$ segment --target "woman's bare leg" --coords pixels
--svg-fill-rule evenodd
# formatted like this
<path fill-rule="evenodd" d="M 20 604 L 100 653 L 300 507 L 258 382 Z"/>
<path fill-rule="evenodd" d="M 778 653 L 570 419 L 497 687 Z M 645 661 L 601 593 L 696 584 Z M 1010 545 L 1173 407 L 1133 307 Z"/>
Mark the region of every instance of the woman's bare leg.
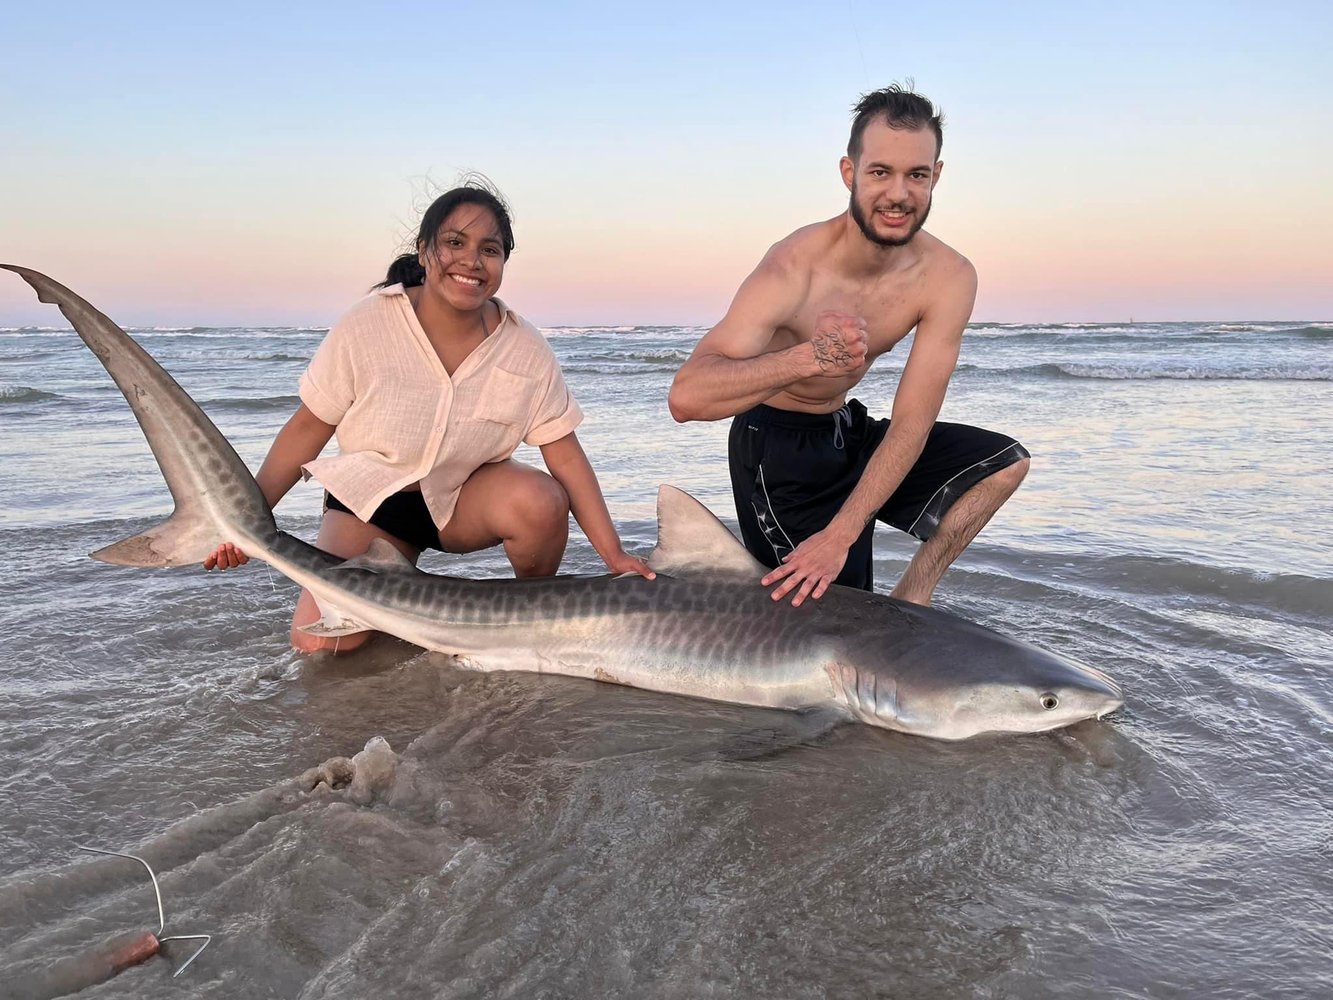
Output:
<path fill-rule="evenodd" d="M 441 544 L 447 552 L 472 552 L 502 543 L 517 577 L 549 576 L 557 573 L 568 541 L 569 527 L 569 498 L 562 486 L 547 473 L 511 459 L 482 466 L 463 485 L 453 516 L 440 534 Z"/>
<path fill-rule="evenodd" d="M 384 539 L 393 545 L 415 565 L 420 553 L 407 543 L 372 525 L 367 524 L 350 514 L 336 510 L 328 510 L 324 514 L 316 542 L 317 547 L 333 555 L 348 559 L 364 554 L 374 539 Z M 292 647 L 301 652 L 314 652 L 323 650 L 346 652 L 361 646 L 376 633 L 369 631 L 336 637 L 316 636 L 302 630 L 301 626 L 318 621 L 320 614 L 314 598 L 308 591 L 302 590 L 294 612 L 290 636 Z"/>

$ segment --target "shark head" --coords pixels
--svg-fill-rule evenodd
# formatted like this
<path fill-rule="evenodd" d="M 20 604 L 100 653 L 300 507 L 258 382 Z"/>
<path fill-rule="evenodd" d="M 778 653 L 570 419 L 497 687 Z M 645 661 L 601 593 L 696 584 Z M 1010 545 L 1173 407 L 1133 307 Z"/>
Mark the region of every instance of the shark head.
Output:
<path fill-rule="evenodd" d="M 893 602 L 910 626 L 871 630 L 849 642 L 845 638 L 829 674 L 841 699 L 853 715 L 865 723 L 938 739 L 960 740 L 984 733 L 1038 733 L 1105 716 L 1123 705 L 1123 693 L 1117 684 L 1100 671 L 940 611 Z"/>

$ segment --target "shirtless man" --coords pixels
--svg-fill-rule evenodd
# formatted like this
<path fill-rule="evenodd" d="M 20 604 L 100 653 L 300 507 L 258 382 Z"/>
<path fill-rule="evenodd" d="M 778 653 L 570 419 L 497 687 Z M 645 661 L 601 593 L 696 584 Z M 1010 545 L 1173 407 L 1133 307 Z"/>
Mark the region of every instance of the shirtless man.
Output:
<path fill-rule="evenodd" d="M 845 214 L 798 230 L 774 246 L 740 288 L 725 318 L 704 337 L 675 377 L 668 402 L 676 421 L 734 418 L 729 438 L 729 466 L 744 545 L 772 571 L 761 581 L 778 601 L 794 591 L 793 606 L 823 595 L 832 583 L 872 590 L 872 534 L 878 519 L 923 541 L 891 596 L 926 605 L 945 570 L 1020 484 L 1029 467 L 1029 453 L 1013 438 L 975 427 L 937 421 L 975 298 L 977 274 L 969 261 L 923 229 L 941 171 L 942 120 L 930 100 L 896 86 L 865 95 L 857 106 L 841 173 L 851 197 Z M 895 394 L 890 420 L 871 418 L 860 401 L 846 397 L 875 360 L 916 329 L 916 334 Z"/>

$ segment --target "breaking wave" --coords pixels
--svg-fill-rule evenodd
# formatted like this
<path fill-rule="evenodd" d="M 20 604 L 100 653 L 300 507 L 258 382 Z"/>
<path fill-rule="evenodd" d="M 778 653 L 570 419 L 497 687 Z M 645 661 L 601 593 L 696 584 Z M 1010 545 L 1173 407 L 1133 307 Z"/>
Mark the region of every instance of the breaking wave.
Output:
<path fill-rule="evenodd" d="M 1220 368 L 1182 364 L 1159 363 L 1150 365 L 1103 363 L 1046 363 L 1024 366 L 996 368 L 967 364 L 959 366 L 958 372 L 991 377 L 1011 377 L 1015 375 L 1051 379 L 1092 380 L 1251 381 L 1333 381 L 1333 365 L 1267 366 Z"/>
<path fill-rule="evenodd" d="M 25 386 L 0 386 L 0 404 L 29 403 L 60 398 L 58 394 L 43 391 Z"/>
<path fill-rule="evenodd" d="M 707 332 L 708 327 L 686 326 L 575 327 L 568 326 L 541 328 L 541 332 L 549 339 L 569 339 L 581 337 L 604 337 L 620 341 L 631 340 L 688 338 L 692 341 L 697 339 Z"/>
<path fill-rule="evenodd" d="M 201 400 L 199 404 L 208 413 L 234 412 L 264 412 L 272 410 L 294 410 L 301 401 L 298 395 L 282 395 L 280 396 L 253 398 L 228 398 Z"/>
<path fill-rule="evenodd" d="M 688 359 L 690 352 L 685 349 L 664 349 L 658 350 L 615 352 L 561 352 L 561 366 L 566 369 L 593 371 L 621 371 L 627 368 L 639 370 L 649 370 L 665 367 L 676 369 Z"/>
<path fill-rule="evenodd" d="M 328 327 L 154 327 L 150 328 L 126 328 L 128 333 L 137 339 L 185 336 L 206 340 L 229 339 L 277 339 L 294 337 L 323 336 L 328 332 Z"/>

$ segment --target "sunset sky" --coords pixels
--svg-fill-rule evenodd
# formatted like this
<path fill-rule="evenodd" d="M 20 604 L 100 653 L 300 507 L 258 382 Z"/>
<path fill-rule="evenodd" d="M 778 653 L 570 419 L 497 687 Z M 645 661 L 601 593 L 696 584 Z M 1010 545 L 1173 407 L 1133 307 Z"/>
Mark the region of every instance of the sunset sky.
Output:
<path fill-rule="evenodd" d="M 908 78 L 945 110 L 944 171 L 928 228 L 974 261 L 981 280 L 974 321 L 1333 319 L 1333 16 L 1327 3 L 1116 3 L 1085 10 L 1074 5 L 767 3 L 394 4 L 392 16 L 369 4 L 130 3 L 5 4 L 0 12 L 0 259 L 41 269 L 79 291 L 124 325 L 326 325 L 381 276 L 435 191 L 467 169 L 486 173 L 514 206 L 517 243 L 501 295 L 538 324 L 712 324 L 767 246 L 799 226 L 843 211 L 847 197 L 838 174 L 852 104 L 862 92 Z M 16 277 L 0 278 L 0 326 L 61 322 Z"/>

